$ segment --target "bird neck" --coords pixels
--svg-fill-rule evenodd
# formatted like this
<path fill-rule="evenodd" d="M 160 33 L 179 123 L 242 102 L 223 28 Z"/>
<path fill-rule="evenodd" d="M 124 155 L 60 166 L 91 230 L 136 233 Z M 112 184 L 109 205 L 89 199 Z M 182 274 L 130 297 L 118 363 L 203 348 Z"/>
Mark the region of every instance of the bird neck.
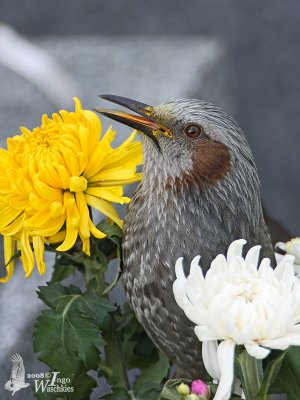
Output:
<path fill-rule="evenodd" d="M 147 146 L 144 150 L 143 178 L 138 190 L 139 194 L 148 204 L 151 210 L 157 206 L 161 211 L 162 207 L 165 213 L 173 213 L 174 206 L 181 216 L 195 208 L 195 213 L 199 214 L 196 218 L 209 218 L 212 214 L 223 223 L 226 216 L 234 218 L 232 223 L 236 222 L 238 217 L 242 217 L 245 224 L 251 229 L 257 229 L 261 221 L 262 215 L 262 210 L 260 198 L 260 185 L 256 169 L 251 153 L 232 158 L 230 170 L 219 180 L 212 183 L 199 181 L 199 177 L 195 177 L 192 160 L 170 159 L 166 160 L 163 154 L 155 150 L 147 151 Z"/>

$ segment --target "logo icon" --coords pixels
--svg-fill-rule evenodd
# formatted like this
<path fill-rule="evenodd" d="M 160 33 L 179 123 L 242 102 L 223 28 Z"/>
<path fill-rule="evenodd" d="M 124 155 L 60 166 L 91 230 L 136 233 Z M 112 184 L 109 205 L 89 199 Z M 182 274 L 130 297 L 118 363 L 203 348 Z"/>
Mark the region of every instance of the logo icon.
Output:
<path fill-rule="evenodd" d="M 12 391 L 12 396 L 19 390 L 27 387 L 31 384 L 25 382 L 25 368 L 24 366 L 22 357 L 17 353 L 12 355 L 10 359 L 12 363 L 12 365 L 11 378 L 6 382 L 4 386 L 6 390 L 11 391 Z"/>

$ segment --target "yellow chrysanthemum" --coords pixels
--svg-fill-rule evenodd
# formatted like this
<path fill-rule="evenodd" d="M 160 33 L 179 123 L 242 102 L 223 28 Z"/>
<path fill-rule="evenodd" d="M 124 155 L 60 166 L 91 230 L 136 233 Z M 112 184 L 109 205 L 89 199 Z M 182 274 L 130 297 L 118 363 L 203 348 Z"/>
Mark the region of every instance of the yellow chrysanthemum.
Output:
<path fill-rule="evenodd" d="M 135 137 L 135 132 L 122 144 L 115 149 L 110 146 L 116 134 L 110 127 L 100 141 L 101 127 L 100 120 L 94 112 L 82 109 L 79 99 L 75 98 L 75 112 L 61 111 L 50 118 L 43 114 L 41 126 L 31 131 L 23 127 L 19 129 L 23 133 L 7 140 L 8 150 L 0 149 L 0 232 L 4 237 L 4 247 L 7 276 L 0 279 L 0 283 L 9 280 L 13 273 L 14 262 L 12 258 L 17 248 L 21 250 L 21 258 L 27 278 L 34 268 L 34 255 L 39 272 L 43 274 L 45 270 L 44 255 L 44 243 L 61 243 L 56 250 L 65 251 L 72 248 L 79 236 L 82 242 L 82 251 L 89 255 L 90 251 L 90 235 L 101 239 L 106 235 L 95 227 L 90 217 L 89 206 L 104 214 L 121 227 L 122 221 L 111 203 L 127 203 L 131 200 L 123 195 L 123 185 L 140 180 L 142 174 L 136 173 L 136 166 L 142 162 L 142 150 L 139 142 L 132 143 Z"/>

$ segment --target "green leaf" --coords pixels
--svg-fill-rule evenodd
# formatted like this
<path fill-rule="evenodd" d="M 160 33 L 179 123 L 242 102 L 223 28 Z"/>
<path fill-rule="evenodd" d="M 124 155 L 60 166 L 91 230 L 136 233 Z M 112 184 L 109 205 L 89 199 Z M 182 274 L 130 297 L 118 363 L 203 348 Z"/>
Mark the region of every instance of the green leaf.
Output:
<path fill-rule="evenodd" d="M 64 400 L 64 399 L 63 395 L 59 394 L 56 394 L 52 392 L 46 392 L 48 391 L 43 392 L 41 391 L 35 392 L 35 389 L 33 385 L 32 388 L 34 395 L 35 399 L 40 400 L 60 400 L 60 399 Z"/>
<path fill-rule="evenodd" d="M 97 244 L 92 244 L 91 253 L 94 257 L 85 257 L 82 263 L 84 270 L 84 278 L 87 285 L 88 290 L 103 294 L 106 287 L 105 279 L 104 275 L 108 267 L 108 259 L 104 253 L 95 245 Z"/>
<path fill-rule="evenodd" d="M 127 374 L 127 369 L 123 351 L 123 340 L 122 333 L 118 327 L 116 319 L 117 315 L 120 311 L 119 308 L 114 314 L 110 322 L 110 326 L 106 327 L 105 331 L 103 333 L 104 338 L 106 343 L 105 348 L 105 359 L 101 361 L 99 368 L 105 375 L 108 381 L 112 386 L 116 387 L 120 387 L 124 388 L 129 389 L 129 384 Z"/>
<path fill-rule="evenodd" d="M 122 230 L 118 225 L 109 223 L 107 220 L 102 220 L 97 224 L 97 228 L 108 235 L 110 238 L 114 237 L 121 238 L 122 236 Z"/>
<path fill-rule="evenodd" d="M 90 394 L 92 391 L 97 385 L 96 381 L 90 376 L 85 372 L 81 372 L 83 373 L 76 375 L 72 381 L 72 386 L 74 387 L 74 391 L 70 393 L 68 393 L 67 398 L 69 400 L 89 400 L 90 398 Z"/>
<path fill-rule="evenodd" d="M 53 283 L 62 281 L 70 276 L 75 274 L 77 270 L 77 268 L 72 264 L 65 264 L 67 265 L 57 263 L 54 265 L 53 274 L 52 272 L 51 282 L 53 282 Z"/>
<path fill-rule="evenodd" d="M 141 375 L 137 377 L 134 387 L 134 392 L 137 399 L 142 400 L 157 400 L 159 394 L 161 389 L 161 383 L 167 375 L 170 367 L 169 361 L 166 356 L 159 352 L 159 358 L 155 363 L 151 364 L 141 370 Z"/>
<path fill-rule="evenodd" d="M 34 339 L 34 348 L 35 352 L 40 352 L 39 359 L 45 363 L 54 371 L 59 371 L 64 376 L 72 379 L 72 386 L 76 387 L 77 392 L 67 394 L 69 399 L 76 399 L 82 400 L 89 397 L 89 393 L 95 385 L 95 380 L 85 373 L 92 369 L 97 370 L 100 359 L 99 347 L 104 346 L 104 341 L 100 331 L 107 326 L 111 318 L 109 313 L 115 310 L 115 306 L 111 304 L 108 300 L 92 292 L 81 293 L 80 289 L 73 285 L 66 287 L 58 283 L 51 283 L 44 287 L 40 287 L 39 296 L 51 309 L 44 310 L 38 318 L 35 326 Z"/>
<path fill-rule="evenodd" d="M 276 378 L 277 375 L 280 369 L 285 356 L 285 351 L 278 356 L 269 361 L 265 370 L 263 379 L 260 390 L 259 391 L 256 397 L 257 400 L 268 400 L 268 396 L 269 388 L 272 384 Z"/>
<path fill-rule="evenodd" d="M 50 308 L 57 308 L 61 305 L 63 305 L 73 299 L 74 295 L 81 295 L 81 291 L 78 287 L 74 285 L 70 285 L 68 288 L 64 286 L 59 283 L 50 283 L 46 285 L 48 286 L 43 286 L 39 287 L 39 291 L 37 293 L 39 298 L 45 302 Z"/>
<path fill-rule="evenodd" d="M 263 375 L 262 365 L 262 361 L 250 356 L 244 348 L 241 352 L 237 349 L 235 360 L 235 370 L 237 374 L 241 381 L 244 392 L 247 399 L 255 399 L 256 396 L 261 386 Z"/>
<path fill-rule="evenodd" d="M 80 373 L 76 376 L 66 376 L 63 378 L 70 378 L 71 382 L 67 384 L 68 388 L 73 388 L 73 391 L 59 392 L 55 392 L 44 390 L 44 392 L 40 389 L 36 393 L 33 385 L 34 395 L 36 399 L 41 400 L 90 400 L 90 394 L 93 388 L 97 385 L 94 379 L 84 372 Z M 61 384 L 57 383 L 58 387 Z"/>
<path fill-rule="evenodd" d="M 183 382 L 189 385 L 192 382 L 190 381 L 178 379 L 171 379 L 173 380 L 168 380 L 165 384 L 162 390 L 158 399 L 159 400 L 181 400 L 181 396 L 178 393 L 176 389 L 178 385 Z"/>
<path fill-rule="evenodd" d="M 154 382 L 149 379 L 145 379 L 139 388 L 138 392 L 135 391 L 136 400 L 157 400 L 161 389 L 161 385 L 158 383 Z"/>
<path fill-rule="evenodd" d="M 107 394 L 102 395 L 100 398 L 102 400 L 131 400 L 131 398 L 126 389 L 117 387 L 112 387 L 112 392 Z"/>
<path fill-rule="evenodd" d="M 122 270 L 121 269 L 121 260 L 119 260 L 115 276 L 111 283 L 107 286 L 103 292 L 103 296 L 104 295 L 108 293 L 115 287 L 118 282 L 121 275 Z"/>
<path fill-rule="evenodd" d="M 270 389 L 270 393 L 275 394 L 286 393 L 288 400 L 299 400 L 300 398 L 300 347 L 291 346 L 285 354 L 285 356 L 282 362 L 280 370 L 277 375 Z"/>
<path fill-rule="evenodd" d="M 138 376 L 135 382 L 135 389 L 138 390 L 143 386 L 143 382 L 145 381 L 149 381 L 160 384 L 165 378 L 167 376 L 170 366 L 169 360 L 168 359 L 165 355 L 160 352 L 158 360 L 155 363 L 151 364 L 146 367 L 142 369 L 141 374 L 142 375 Z"/>
<path fill-rule="evenodd" d="M 121 246 L 122 230 L 115 224 L 110 224 L 105 220 L 100 222 L 96 227 L 107 235 L 106 238 L 99 240 L 96 241 L 98 247 L 104 254 L 110 258 L 112 258 L 112 255 L 117 253 L 116 252 Z"/>

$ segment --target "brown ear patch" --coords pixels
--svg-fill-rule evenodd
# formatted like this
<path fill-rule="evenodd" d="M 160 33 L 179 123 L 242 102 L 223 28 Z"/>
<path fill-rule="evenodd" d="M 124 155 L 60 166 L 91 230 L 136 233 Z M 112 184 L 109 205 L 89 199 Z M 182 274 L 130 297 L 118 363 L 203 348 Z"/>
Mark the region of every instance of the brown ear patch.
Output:
<path fill-rule="evenodd" d="M 224 177 L 229 171 L 231 167 L 230 157 L 230 153 L 228 147 L 223 144 L 217 142 L 211 141 L 203 141 L 198 144 L 195 148 L 193 155 L 193 173 L 198 181 L 209 184 L 213 184 Z"/>
<path fill-rule="evenodd" d="M 220 180 L 230 171 L 231 167 L 230 152 L 226 145 L 216 142 L 207 140 L 200 142 L 195 145 L 192 158 L 193 164 L 193 169 L 186 172 L 179 177 L 173 178 L 169 177 L 168 180 L 167 189 L 172 189 L 189 188 L 196 185 L 201 189 L 209 185 L 215 184 L 216 182 Z"/>

